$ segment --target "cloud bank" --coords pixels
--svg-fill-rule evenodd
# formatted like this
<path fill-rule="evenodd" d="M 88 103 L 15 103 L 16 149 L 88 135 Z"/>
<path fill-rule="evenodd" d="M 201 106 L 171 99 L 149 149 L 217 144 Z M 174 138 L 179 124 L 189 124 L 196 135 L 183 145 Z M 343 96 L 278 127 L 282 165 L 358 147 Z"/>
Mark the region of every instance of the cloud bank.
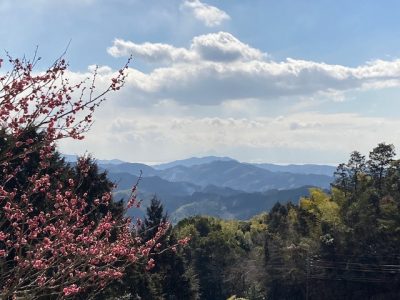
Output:
<path fill-rule="evenodd" d="M 400 87 L 400 60 L 376 60 L 353 67 L 289 58 L 278 62 L 269 55 L 226 32 L 217 32 L 194 37 L 187 46 L 178 47 L 164 43 L 137 43 L 117 38 L 107 52 L 114 57 L 123 57 L 133 55 L 135 59 L 150 63 L 146 72 L 131 66 L 125 88 L 106 102 L 104 110 L 97 112 L 96 123 L 91 134 L 85 142 L 89 152 L 94 152 L 101 158 L 118 158 L 130 161 L 164 161 L 198 155 L 229 155 L 245 161 L 260 160 L 275 162 L 318 162 L 339 162 L 352 150 L 357 149 L 366 153 L 379 142 L 400 143 L 400 120 L 373 116 L 366 116 L 356 112 L 335 112 L 328 109 L 312 112 L 306 101 L 327 101 L 333 103 L 346 100 L 346 93 L 366 92 L 390 87 Z M 115 71 L 105 66 L 100 68 L 98 87 L 108 82 Z M 68 153 L 77 153 L 79 149 L 67 142 L 64 147 Z M 280 115 L 273 111 L 275 106 L 282 106 L 284 112 Z M 113 149 L 113 156 L 108 155 L 108 149 Z M 71 76 L 83 76 L 87 74 L 71 74 Z"/>
<path fill-rule="evenodd" d="M 110 157 L 107 149 L 113 144 L 113 156 L 127 160 L 151 161 L 155 158 L 160 161 L 166 161 L 196 155 L 225 154 L 244 161 L 260 160 L 273 162 L 290 163 L 334 163 L 339 162 L 352 150 L 356 149 L 366 153 L 379 142 L 384 141 L 392 143 L 398 143 L 400 134 L 400 120 L 369 117 L 365 117 L 352 113 L 326 114 L 307 112 L 275 117 L 242 118 L 222 117 L 209 117 L 145 115 L 134 114 L 130 117 L 122 114 L 109 119 L 107 125 L 94 128 L 94 132 L 84 141 L 90 146 L 89 151 L 94 151 L 98 157 Z M 75 148 L 78 144 L 72 143 L 68 153 L 74 153 L 83 147 Z M 375 140 L 378 135 L 380 140 Z"/>
<path fill-rule="evenodd" d="M 376 60 L 356 67 L 352 67 L 288 58 L 283 61 L 275 61 L 262 51 L 242 42 L 231 34 L 226 32 L 219 32 L 194 37 L 187 48 L 179 48 L 169 44 L 153 43 L 137 44 L 133 42 L 117 39 L 108 50 L 109 54 L 116 57 L 131 55 L 138 59 L 152 62 L 154 66 L 152 70 L 146 73 L 136 69 L 130 69 L 131 74 L 128 80 L 128 85 L 137 97 L 154 101 L 165 99 L 171 99 L 185 105 L 218 105 L 225 101 L 238 99 L 253 98 L 265 101 L 287 97 L 311 97 L 332 94 L 336 99 L 340 99 L 340 94 L 347 91 L 363 89 L 375 89 L 400 85 L 400 59 L 390 61 Z"/>

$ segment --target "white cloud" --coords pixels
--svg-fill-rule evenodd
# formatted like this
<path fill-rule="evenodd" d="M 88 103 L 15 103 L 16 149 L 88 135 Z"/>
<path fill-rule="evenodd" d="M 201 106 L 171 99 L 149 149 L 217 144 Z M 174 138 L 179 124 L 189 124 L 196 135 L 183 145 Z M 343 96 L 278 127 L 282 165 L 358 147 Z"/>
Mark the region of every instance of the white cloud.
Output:
<path fill-rule="evenodd" d="M 216 105 L 228 100 L 250 98 L 265 100 L 277 99 L 283 97 L 303 97 L 321 94 L 325 97 L 332 95 L 333 100 L 343 100 L 339 93 L 359 89 L 373 89 L 395 85 L 399 86 L 399 82 L 393 82 L 393 75 L 387 75 L 388 69 L 400 76 L 399 66 L 400 60 L 383 63 L 388 67 L 382 73 L 376 72 L 371 76 L 371 69 L 379 67 L 380 62 L 367 66 L 362 66 L 355 68 L 318 63 L 310 61 L 288 60 L 281 62 L 254 60 L 250 61 L 220 62 L 212 62 L 203 60 L 184 64 L 176 64 L 166 67 L 157 68 L 149 73 L 143 73 L 137 70 L 132 70 L 132 75 L 128 80 L 128 84 L 137 94 L 149 99 L 155 99 L 169 98 L 184 104 Z"/>
<path fill-rule="evenodd" d="M 269 148 L 284 147 L 298 149 L 312 148 L 317 149 L 323 147 L 339 150 L 345 150 L 349 144 L 354 145 L 355 149 L 359 147 L 368 149 L 370 143 L 375 143 L 376 135 L 383 139 L 398 140 L 399 130 L 387 130 L 391 128 L 400 128 L 400 120 L 388 120 L 381 118 L 365 117 L 350 113 L 329 114 L 313 113 L 298 113 L 279 118 L 272 117 L 242 118 L 202 117 L 198 118 L 192 117 L 165 117 L 143 118 L 139 117 L 134 120 L 127 118 L 117 118 L 111 122 L 109 129 L 110 134 L 122 136 L 133 132 L 147 141 L 151 137 L 167 141 L 178 148 L 187 143 L 195 148 L 209 149 L 244 147 L 256 147 Z M 364 142 L 357 139 L 358 135 L 364 137 Z"/>
<path fill-rule="evenodd" d="M 114 72 L 113 71 L 112 68 L 108 66 L 103 66 L 92 65 L 88 66 L 88 71 L 92 73 L 96 71 L 98 74 L 103 75 L 109 74 Z"/>
<path fill-rule="evenodd" d="M 353 113 L 332 113 L 306 112 L 312 107 L 324 111 L 323 105 L 317 106 L 316 102 L 328 103 L 324 112 L 332 111 L 332 106 L 337 106 L 334 111 L 343 111 L 348 94 L 352 97 L 367 90 L 375 90 L 400 85 L 400 59 L 390 61 L 378 60 L 353 67 L 304 60 L 288 59 L 281 61 L 273 61 L 260 50 L 247 45 L 228 33 L 219 32 L 195 37 L 187 47 L 176 47 L 166 44 L 137 44 L 128 41 L 116 40 L 108 52 L 114 56 L 123 56 L 132 54 L 137 58 L 152 62 L 152 68 L 147 72 L 132 68 L 128 69 L 129 74 L 125 87 L 110 98 L 96 114 L 96 123 L 83 144 L 63 142 L 63 151 L 69 153 L 81 153 L 83 149 L 95 153 L 98 158 L 117 158 L 133 161 L 166 161 L 196 155 L 229 155 L 245 161 L 255 160 L 275 162 L 339 162 L 345 160 L 349 152 L 356 149 L 366 153 L 380 141 L 400 144 L 400 120 L 386 118 L 368 117 Z M 101 67 L 96 86 L 100 89 L 108 83 L 114 71 L 107 67 Z M 71 77 L 80 78 L 88 74 L 70 73 Z"/>
<path fill-rule="evenodd" d="M 390 61 L 376 60 L 357 67 L 350 67 L 289 58 L 281 62 L 270 60 L 262 51 L 242 42 L 229 33 L 223 32 L 195 36 L 188 48 L 179 48 L 166 44 L 136 44 L 132 42 L 120 40 L 115 40 L 113 46 L 107 50 L 114 56 L 132 55 L 154 63 L 155 69 L 145 73 L 135 69 L 130 69 L 131 75 L 128 80 L 128 86 L 137 97 L 151 101 L 159 101 L 163 99 L 172 99 L 177 102 L 183 104 L 217 105 L 227 100 L 244 99 L 250 98 L 264 100 L 276 99 L 284 97 L 300 98 L 305 97 L 329 97 L 336 101 L 344 101 L 344 92 L 359 89 L 364 90 L 400 86 L 400 59 Z"/>
<path fill-rule="evenodd" d="M 148 43 L 137 44 L 133 42 L 120 39 L 115 39 L 112 46 L 107 49 L 108 53 L 115 57 L 131 56 L 154 63 L 175 63 L 188 62 L 197 63 L 203 61 L 226 62 L 237 61 L 262 60 L 266 55 L 259 50 L 251 47 L 240 41 L 231 34 L 226 32 L 220 32 L 197 36 L 193 39 L 189 48 L 179 48 L 168 44 L 158 43 Z"/>
<path fill-rule="evenodd" d="M 221 10 L 216 7 L 203 3 L 198 0 L 185 0 L 181 6 L 181 10 L 186 10 L 193 14 L 195 18 L 201 21 L 208 27 L 214 27 L 219 25 L 223 22 L 230 19 L 230 17 L 225 11 Z"/>
<path fill-rule="evenodd" d="M 166 62 L 187 61 L 192 59 L 193 53 L 186 49 L 182 48 L 177 48 L 167 44 L 157 43 L 149 43 L 137 44 L 129 41 L 125 41 L 120 39 L 116 39 L 113 43 L 113 46 L 107 49 L 109 54 L 115 57 L 120 57 L 132 55 L 150 62 Z"/>
<path fill-rule="evenodd" d="M 366 154 L 379 142 L 399 143 L 400 130 L 394 128 L 400 128 L 400 120 L 369 117 L 363 117 L 357 114 L 345 113 L 333 114 L 311 113 L 300 113 L 287 115 L 283 117 L 234 118 L 226 117 L 199 117 L 163 115 L 143 115 L 135 114 L 134 117 L 122 113 L 117 116 L 109 117 L 102 126 L 93 128 L 93 131 L 86 141 L 86 149 L 95 153 L 100 158 L 120 158 L 131 161 L 171 160 L 194 155 L 204 155 L 214 153 L 232 155 L 236 158 L 245 161 L 255 160 L 272 161 L 266 153 L 275 153 L 274 161 L 287 162 L 339 162 L 347 157 L 349 152 L 356 149 Z M 80 145 L 73 143 L 63 148 L 70 153 L 75 153 L 74 149 L 85 149 Z M 295 157 L 287 157 L 288 153 L 296 153 Z"/>
<path fill-rule="evenodd" d="M 265 55 L 261 51 L 241 42 L 231 34 L 226 32 L 218 32 L 218 33 L 202 35 L 194 38 L 191 45 L 191 50 L 198 54 L 203 60 L 226 62 L 240 60 L 262 60 Z"/>

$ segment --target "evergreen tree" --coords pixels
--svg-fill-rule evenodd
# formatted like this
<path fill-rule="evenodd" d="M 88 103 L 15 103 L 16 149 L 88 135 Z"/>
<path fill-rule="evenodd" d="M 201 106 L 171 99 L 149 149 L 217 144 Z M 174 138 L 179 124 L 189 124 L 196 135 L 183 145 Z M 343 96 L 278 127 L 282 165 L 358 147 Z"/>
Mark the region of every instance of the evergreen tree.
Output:
<path fill-rule="evenodd" d="M 167 214 L 164 211 L 163 205 L 159 199 L 155 195 L 151 200 L 149 205 L 146 209 L 146 215 L 143 221 L 142 228 L 141 226 L 140 234 L 143 239 L 147 241 L 148 239 L 152 238 L 157 231 L 158 226 L 163 223 L 167 222 L 168 218 Z M 160 243 L 162 242 L 164 241 L 160 241 Z"/>
<path fill-rule="evenodd" d="M 106 297 L 112 298 L 118 295 L 126 295 L 131 299 L 160 300 L 158 299 L 176 300 L 197 299 L 197 292 L 195 282 L 190 274 L 191 272 L 186 266 L 183 257 L 175 249 L 178 242 L 170 227 L 165 235 L 158 240 L 156 248 L 160 251 L 155 253 L 156 265 L 152 268 L 143 274 L 144 265 L 131 267 L 121 281 L 116 283 L 99 298 Z M 146 209 L 146 215 L 138 232 L 138 236 L 146 242 L 155 236 L 158 227 L 162 224 L 168 221 L 168 217 L 164 210 L 162 202 L 155 196 L 151 199 L 150 204 Z"/>
<path fill-rule="evenodd" d="M 350 156 L 350 158 L 347 164 L 347 169 L 348 167 L 352 191 L 356 194 L 357 193 L 359 188 L 360 177 L 364 172 L 365 174 L 366 166 L 365 156 L 361 155 L 361 153 L 357 151 L 353 151 Z"/>
<path fill-rule="evenodd" d="M 383 178 L 387 173 L 390 166 L 393 161 L 395 154 L 395 150 L 393 145 L 391 144 L 380 143 L 379 145 L 372 150 L 369 154 L 369 159 L 368 163 L 369 171 L 371 175 L 374 180 L 375 186 L 380 193 L 382 190 L 382 182 Z"/>

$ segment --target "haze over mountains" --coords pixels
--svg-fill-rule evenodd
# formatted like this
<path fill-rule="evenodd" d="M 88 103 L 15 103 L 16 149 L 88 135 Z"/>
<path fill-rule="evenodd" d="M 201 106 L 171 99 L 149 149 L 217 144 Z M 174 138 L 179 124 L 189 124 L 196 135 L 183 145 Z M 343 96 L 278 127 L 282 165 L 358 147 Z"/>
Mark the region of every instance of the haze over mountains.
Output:
<path fill-rule="evenodd" d="M 127 199 L 131 188 L 141 176 L 139 187 L 139 197 L 144 200 L 144 206 L 155 195 L 161 199 L 172 220 L 177 221 L 188 216 L 202 214 L 216 216 L 224 218 L 247 219 L 257 214 L 268 210 L 278 201 L 282 203 L 290 201 L 297 203 L 301 196 L 306 196 L 310 187 L 329 188 L 335 167 L 324 165 L 287 165 L 242 163 L 228 157 L 209 156 L 200 158 L 195 157 L 151 166 L 140 163 L 130 163 L 117 160 L 98 160 L 97 162 L 100 168 L 107 171 L 110 179 L 118 185 L 114 195 L 116 199 Z M 76 158 L 66 154 L 66 160 L 72 162 Z"/>

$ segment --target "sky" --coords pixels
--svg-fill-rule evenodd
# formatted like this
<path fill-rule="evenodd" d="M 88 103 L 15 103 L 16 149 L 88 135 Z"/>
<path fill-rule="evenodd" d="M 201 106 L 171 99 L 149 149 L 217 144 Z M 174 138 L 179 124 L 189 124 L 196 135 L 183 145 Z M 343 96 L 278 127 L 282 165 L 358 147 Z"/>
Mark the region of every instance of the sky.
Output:
<path fill-rule="evenodd" d="M 366 154 L 380 142 L 391 143 L 400 148 L 400 37 L 399 1 L 349 0 L 218 0 L 0 0 L 0 46 L 15 57 L 32 55 L 37 45 L 42 60 L 38 68 L 44 69 L 67 48 L 66 57 L 70 64 L 69 77 L 78 78 L 88 75 L 95 65 L 100 66 L 98 89 L 133 55 L 125 88 L 108 98 L 96 112 L 94 125 L 83 141 L 64 140 L 59 146 L 62 153 L 75 154 L 91 153 L 98 159 L 120 159 L 133 162 L 163 162 L 195 156 L 218 155 L 249 162 L 336 164 L 347 160 L 351 151 L 358 150 Z"/>

